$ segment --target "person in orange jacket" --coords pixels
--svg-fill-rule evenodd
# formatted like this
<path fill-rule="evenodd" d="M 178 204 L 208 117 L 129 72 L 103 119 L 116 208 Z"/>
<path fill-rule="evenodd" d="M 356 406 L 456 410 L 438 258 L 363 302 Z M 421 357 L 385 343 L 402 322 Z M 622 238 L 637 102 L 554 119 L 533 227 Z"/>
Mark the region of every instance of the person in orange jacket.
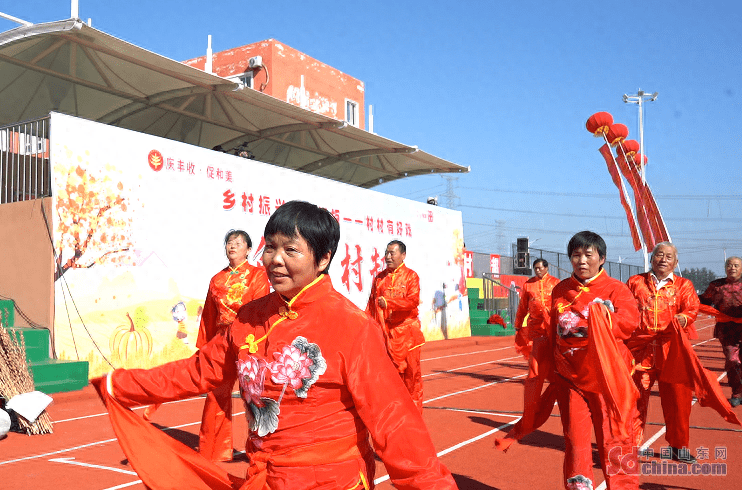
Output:
<path fill-rule="evenodd" d="M 398 240 L 392 240 L 387 246 L 385 253 L 385 260 L 387 268 L 375 277 L 366 310 L 368 314 L 382 325 L 387 342 L 388 353 L 399 372 L 418 409 L 422 412 L 423 394 L 420 354 L 420 348 L 425 342 L 418 316 L 418 306 L 420 302 L 420 287 L 418 275 L 404 264 L 406 256 L 406 245 Z"/>
<path fill-rule="evenodd" d="M 534 276 L 525 282 L 521 291 L 520 300 L 515 319 L 516 339 L 516 349 L 528 359 L 535 339 L 546 336 L 551 306 L 551 296 L 553 288 L 559 283 L 559 279 L 549 274 L 549 264 L 545 259 L 540 258 L 533 261 Z M 531 361 L 528 366 L 531 367 Z"/>
<path fill-rule="evenodd" d="M 241 306 L 270 293 L 270 284 L 265 269 L 248 264 L 248 257 L 252 247 L 251 237 L 244 230 L 231 230 L 225 237 L 225 253 L 230 264 L 212 277 L 204 304 L 196 346 L 200 348 L 221 332 L 225 331 L 233 322 Z M 226 380 L 226 382 L 208 394 L 206 398 L 199 435 L 199 452 L 213 461 L 232 461 L 233 438 L 232 433 L 232 391 L 235 380 Z"/>
<path fill-rule="evenodd" d="M 665 438 L 672 448 L 672 459 L 683 462 L 694 463 L 696 459 L 684 449 L 689 446 L 689 429 L 692 400 L 692 390 L 689 385 L 665 380 L 662 374 L 668 353 L 675 338 L 671 325 L 675 319 L 691 338 L 697 338 L 693 324 L 697 316 L 700 303 L 692 282 L 673 273 L 678 262 L 677 249 L 671 242 L 661 242 L 656 245 L 651 255 L 651 271 L 630 277 L 626 283 L 637 301 L 641 316 L 641 324 L 626 343 L 635 358 L 635 371 L 633 377 L 640 394 L 638 406 L 640 416 L 636 433 L 637 445 L 641 445 L 648 412 L 651 389 L 655 382 L 659 381 L 659 391 L 662 409 L 667 429 Z"/>
<path fill-rule="evenodd" d="M 449 470 L 439 460 L 425 423 L 388 357 L 379 325 L 333 287 L 328 271 L 340 238 L 340 225 L 330 212 L 308 202 L 290 201 L 277 208 L 266 224 L 263 261 L 274 292 L 241 307 L 233 324 L 202 347 L 191 357 L 150 369 L 120 369 L 92 381 L 106 405 L 122 449 L 145 486 L 152 489 L 188 488 L 195 490 L 306 490 L 320 488 L 330 490 L 373 489 L 377 453 L 386 467 L 393 487 L 404 490 L 454 490 L 458 487 Z M 246 409 L 249 430 L 246 451 L 250 463 L 245 480 L 229 474 L 221 466 L 206 459 L 131 412 L 126 407 L 191 397 L 208 391 L 237 376 Z"/>
<path fill-rule="evenodd" d="M 270 293 L 270 285 L 265 269 L 249 265 L 248 258 L 252 245 L 251 237 L 244 230 L 230 230 L 224 237 L 225 254 L 230 264 L 213 276 L 210 282 L 201 317 L 196 347 L 200 348 L 217 335 L 231 325 L 241 305 Z M 232 413 L 232 392 L 235 380 L 229 380 L 208 394 L 205 401 L 199 433 L 199 452 L 205 457 L 213 461 L 231 461 L 233 456 Z M 149 421 L 160 405 L 152 405 L 144 411 L 144 418 Z"/>
<path fill-rule="evenodd" d="M 498 439 L 496 443 L 499 449 L 506 451 L 511 444 L 533 430 L 538 423 L 536 409 L 546 377 L 553 369 L 549 345 L 548 330 L 552 299 L 552 290 L 560 281 L 548 273 L 548 262 L 542 258 L 534 260 L 533 267 L 535 275 L 523 284 L 519 304 L 515 319 L 515 348 L 528 362 L 528 375 L 524 382 L 524 414 L 503 439 Z"/>

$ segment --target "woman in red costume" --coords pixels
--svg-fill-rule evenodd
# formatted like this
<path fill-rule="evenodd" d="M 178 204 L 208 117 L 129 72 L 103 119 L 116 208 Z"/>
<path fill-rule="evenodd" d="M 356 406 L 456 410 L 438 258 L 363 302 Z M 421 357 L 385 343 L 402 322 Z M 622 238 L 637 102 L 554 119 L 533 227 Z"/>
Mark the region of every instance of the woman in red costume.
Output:
<path fill-rule="evenodd" d="M 230 230 L 224 237 L 225 252 L 229 265 L 213 276 L 210 282 L 202 313 L 196 347 L 200 348 L 219 333 L 231 325 L 241 305 L 270 293 L 270 284 L 264 269 L 250 265 L 247 260 L 253 244 L 250 237 L 244 230 Z M 205 457 L 213 461 L 231 461 L 233 456 L 232 415 L 232 390 L 236 380 L 227 380 L 224 384 L 207 394 L 199 434 L 199 452 Z M 156 404 L 147 408 L 144 413 L 144 419 L 149 420 L 160 405 Z"/>
<path fill-rule="evenodd" d="M 593 490 L 591 429 L 594 429 L 601 465 L 609 490 L 638 489 L 639 470 L 633 433 L 635 420 L 638 415 L 636 404 L 638 393 L 631 377 L 631 354 L 623 342 L 639 324 L 639 312 L 633 296 L 625 284 L 608 276 L 602 267 L 606 259 L 606 245 L 601 236 L 589 231 L 583 231 L 574 235 L 568 243 L 568 254 L 573 267 L 573 275 L 556 286 L 552 293 L 552 334 L 556 372 L 557 396 L 566 444 L 564 467 L 565 489 L 570 490 Z"/>
<path fill-rule="evenodd" d="M 97 382 L 123 450 L 146 486 L 153 489 L 182 488 L 211 489 L 372 489 L 375 464 L 369 434 L 397 489 L 456 489 L 451 473 L 438 460 L 426 426 L 386 354 L 384 340 L 377 324 L 333 288 L 327 272 L 339 241 L 339 225 L 329 212 L 307 202 L 291 201 L 279 207 L 266 224 L 263 262 L 275 292 L 241 307 L 232 326 L 216 336 L 190 358 L 147 370 L 117 370 Z M 230 476 L 214 464 L 164 435 L 122 407 L 180 399 L 206 392 L 237 376 L 248 415 L 249 435 L 245 450 L 250 461 L 246 482 Z M 147 440 L 162 435 L 156 444 Z"/>
<path fill-rule="evenodd" d="M 196 347 L 200 348 L 219 333 L 225 331 L 232 323 L 240 307 L 255 299 L 265 296 L 270 292 L 270 284 L 265 270 L 248 264 L 248 256 L 251 250 L 252 242 L 248 234 L 241 230 L 231 230 L 225 237 L 225 253 L 230 264 L 220 271 L 211 279 L 202 314 Z M 213 461 L 232 461 L 233 440 L 232 435 L 232 391 L 235 379 L 227 381 L 208 394 L 206 398 L 199 435 L 199 452 Z"/>

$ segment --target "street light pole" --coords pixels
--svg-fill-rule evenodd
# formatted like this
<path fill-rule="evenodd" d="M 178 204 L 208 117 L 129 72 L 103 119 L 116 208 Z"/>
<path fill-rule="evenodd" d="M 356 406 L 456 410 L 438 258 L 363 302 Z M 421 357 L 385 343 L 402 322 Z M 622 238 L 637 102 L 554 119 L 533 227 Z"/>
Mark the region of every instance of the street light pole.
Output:
<path fill-rule="evenodd" d="M 634 103 L 638 105 L 639 130 L 640 138 L 640 159 L 639 163 L 642 180 L 642 186 L 646 185 L 646 178 L 644 161 L 645 157 L 644 144 L 643 119 L 643 101 L 646 99 L 650 101 L 655 101 L 658 95 L 658 92 L 654 92 L 653 94 L 649 94 L 639 89 L 637 94 L 631 95 L 623 94 L 623 101 L 626 103 Z M 648 252 L 645 246 L 644 253 L 644 260 L 645 272 L 649 271 L 649 263 Z"/>
<path fill-rule="evenodd" d="M 646 99 L 650 101 L 655 101 L 658 95 L 658 91 L 651 94 L 646 93 L 640 89 L 635 95 L 631 95 L 623 94 L 623 101 L 626 103 L 636 103 L 638 106 L 639 130 L 640 136 L 640 146 L 641 160 L 639 164 L 641 168 L 642 184 L 646 184 L 645 167 L 643 161 L 645 157 L 644 148 L 643 116 L 643 101 Z"/>

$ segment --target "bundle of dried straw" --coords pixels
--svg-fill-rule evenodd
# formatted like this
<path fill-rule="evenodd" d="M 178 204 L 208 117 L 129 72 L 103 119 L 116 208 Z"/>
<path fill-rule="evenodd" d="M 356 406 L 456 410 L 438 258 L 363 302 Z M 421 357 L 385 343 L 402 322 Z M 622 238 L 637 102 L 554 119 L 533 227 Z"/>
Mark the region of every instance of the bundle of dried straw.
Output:
<path fill-rule="evenodd" d="M 27 364 L 25 352 L 25 340 L 20 333 L 20 343 L 4 328 L 0 327 L 0 396 L 8 400 L 17 395 L 34 391 L 34 383 Z M 47 412 L 43 411 L 33 424 L 18 414 L 19 425 L 28 435 L 37 434 L 52 433 L 52 422 Z"/>

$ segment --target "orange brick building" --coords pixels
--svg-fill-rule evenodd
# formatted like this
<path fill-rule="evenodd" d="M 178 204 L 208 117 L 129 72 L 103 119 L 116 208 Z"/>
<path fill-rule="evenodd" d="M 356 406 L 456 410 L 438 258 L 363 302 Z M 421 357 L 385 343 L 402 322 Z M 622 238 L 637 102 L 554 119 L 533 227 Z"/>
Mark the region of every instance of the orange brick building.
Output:
<path fill-rule="evenodd" d="M 262 41 L 212 54 L 212 64 L 211 73 L 238 82 L 249 88 L 256 90 L 322 115 L 345 121 L 358 128 L 365 129 L 364 86 L 363 82 L 273 39 Z M 206 56 L 184 61 L 186 65 L 204 70 L 206 63 Z"/>

